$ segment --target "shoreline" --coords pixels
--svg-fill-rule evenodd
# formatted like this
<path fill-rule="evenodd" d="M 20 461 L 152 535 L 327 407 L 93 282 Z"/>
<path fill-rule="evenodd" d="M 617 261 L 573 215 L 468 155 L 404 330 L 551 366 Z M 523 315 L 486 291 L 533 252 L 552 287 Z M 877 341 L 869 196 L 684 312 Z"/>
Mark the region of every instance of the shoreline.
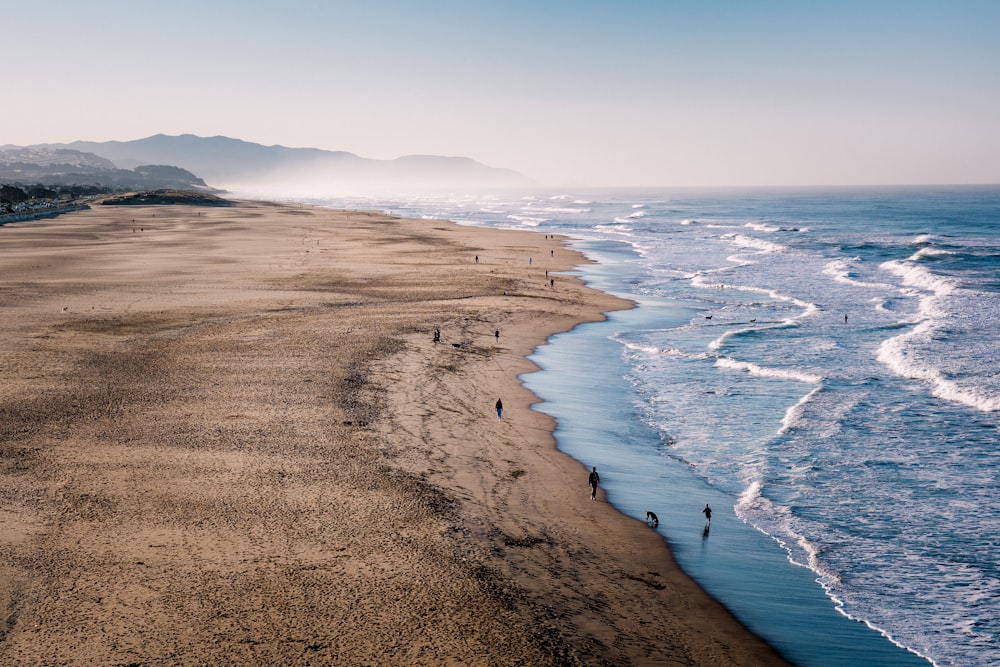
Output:
<path fill-rule="evenodd" d="M 604 502 L 590 502 L 585 467 L 555 448 L 552 418 L 529 408 L 536 400 L 518 377 L 535 367 L 526 357 L 552 336 L 628 303 L 550 271 L 566 271 L 587 261 L 562 243 L 530 232 L 495 230 L 366 213 L 242 202 L 227 210 L 169 206 L 77 212 L 25 226 L 6 226 L 0 285 L 4 308 L 17 317 L 3 328 L 9 379 L 0 398 L 7 424 L 1 439 L 4 487 L 18 489 L 4 500 L 0 582 L 0 609 L 9 623 L 0 636 L 0 656 L 28 665 L 50 660 L 195 664 L 223 657 L 237 665 L 276 659 L 291 664 L 348 664 L 373 660 L 396 664 L 611 664 L 776 665 L 788 664 L 678 569 L 662 537 Z M 505 404 L 502 422 L 491 411 L 498 394 Z"/>

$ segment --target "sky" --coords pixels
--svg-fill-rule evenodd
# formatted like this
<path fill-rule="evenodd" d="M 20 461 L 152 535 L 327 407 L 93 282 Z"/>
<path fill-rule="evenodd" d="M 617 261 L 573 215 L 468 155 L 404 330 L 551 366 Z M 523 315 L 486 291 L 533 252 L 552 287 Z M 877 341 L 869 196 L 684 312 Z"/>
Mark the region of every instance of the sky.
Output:
<path fill-rule="evenodd" d="M 411 154 L 458 155 L 519 172 L 549 186 L 712 186 L 1000 183 L 1000 0 L 685 0 L 425 0 L 417 3 L 398 0 L 239 0 L 36 0 L 5 6 L 2 46 L 7 80 L 0 103 L 0 145 L 137 139 L 156 134 L 222 135 L 268 145 L 350 151 L 367 158 L 388 159 Z"/>

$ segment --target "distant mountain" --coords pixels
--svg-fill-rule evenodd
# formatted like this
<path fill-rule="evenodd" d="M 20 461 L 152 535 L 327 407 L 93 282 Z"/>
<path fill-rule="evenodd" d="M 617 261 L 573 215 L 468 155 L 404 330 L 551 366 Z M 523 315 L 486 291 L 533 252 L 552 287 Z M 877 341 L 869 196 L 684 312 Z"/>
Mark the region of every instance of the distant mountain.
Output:
<path fill-rule="evenodd" d="M 210 190 L 204 181 L 190 172 L 173 166 L 151 165 L 140 165 L 133 169 L 120 169 L 109 159 L 84 151 L 44 146 L 23 147 L 5 147 L 0 150 L 0 183 L 32 185 L 78 185 L 99 186 L 121 190 L 143 190 L 169 188 L 181 189 Z"/>
<path fill-rule="evenodd" d="M 75 150 L 58 149 L 45 147 L 5 147 L 0 152 L 0 166 L 9 166 L 19 164 L 28 164 L 46 168 L 51 167 L 66 169 L 79 169 L 112 170 L 117 169 L 116 165 L 109 160 L 96 155 Z"/>
<path fill-rule="evenodd" d="M 364 158 L 349 152 L 262 145 L 222 136 L 202 137 L 188 134 L 177 136 L 159 134 L 139 140 L 102 142 L 76 142 L 69 144 L 46 144 L 43 148 L 75 150 L 94 154 L 110 160 L 119 168 L 131 168 L 145 164 L 164 164 L 175 165 L 196 174 L 215 187 L 231 189 L 264 189 L 273 191 L 283 186 L 307 185 L 329 189 L 441 189 L 522 187 L 533 184 L 529 179 L 511 170 L 489 167 L 469 158 L 422 155 L 405 156 L 394 160 L 379 160 Z"/>

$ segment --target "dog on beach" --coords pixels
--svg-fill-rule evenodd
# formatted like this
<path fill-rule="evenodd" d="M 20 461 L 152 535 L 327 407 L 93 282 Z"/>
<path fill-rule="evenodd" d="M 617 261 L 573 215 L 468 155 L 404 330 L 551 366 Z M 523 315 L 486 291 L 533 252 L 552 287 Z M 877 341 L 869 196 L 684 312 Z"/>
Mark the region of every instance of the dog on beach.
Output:
<path fill-rule="evenodd" d="M 655 528 L 659 526 L 659 521 L 657 516 L 654 512 L 648 511 L 646 513 L 646 522 L 650 527 Z"/>

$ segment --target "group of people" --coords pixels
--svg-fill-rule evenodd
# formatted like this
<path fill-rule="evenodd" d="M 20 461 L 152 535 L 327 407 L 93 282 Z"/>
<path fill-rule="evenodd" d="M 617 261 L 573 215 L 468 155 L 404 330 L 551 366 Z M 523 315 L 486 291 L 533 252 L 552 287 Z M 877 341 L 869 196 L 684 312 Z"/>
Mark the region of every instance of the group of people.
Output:
<path fill-rule="evenodd" d="M 597 495 L 597 490 L 600 483 L 600 476 L 595 466 L 593 466 L 588 477 L 588 483 L 591 488 L 591 499 L 596 501 Z M 705 517 L 705 532 L 707 533 L 711 522 L 712 510 L 707 502 L 701 512 Z M 659 520 L 657 515 L 651 511 L 646 511 L 646 522 L 651 527 L 656 529 L 659 525 Z"/>
<path fill-rule="evenodd" d="M 435 344 L 441 342 L 441 332 L 439 328 L 435 328 L 433 332 L 432 340 Z M 494 335 L 496 342 L 499 342 L 500 334 L 499 328 L 495 328 Z"/>

